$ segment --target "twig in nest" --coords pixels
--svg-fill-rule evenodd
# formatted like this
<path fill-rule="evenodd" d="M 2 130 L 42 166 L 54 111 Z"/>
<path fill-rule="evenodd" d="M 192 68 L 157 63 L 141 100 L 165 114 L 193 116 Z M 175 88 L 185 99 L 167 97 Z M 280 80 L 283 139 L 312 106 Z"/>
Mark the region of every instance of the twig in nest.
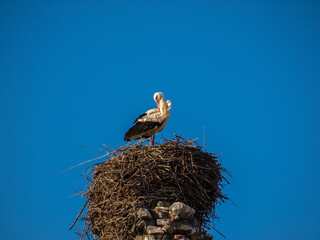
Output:
<path fill-rule="evenodd" d="M 88 203 L 88 201 L 86 201 L 86 202 L 81 210 L 78 215 L 69 229 L 70 230 L 71 230 L 78 220 L 78 219 L 87 205 Z"/>

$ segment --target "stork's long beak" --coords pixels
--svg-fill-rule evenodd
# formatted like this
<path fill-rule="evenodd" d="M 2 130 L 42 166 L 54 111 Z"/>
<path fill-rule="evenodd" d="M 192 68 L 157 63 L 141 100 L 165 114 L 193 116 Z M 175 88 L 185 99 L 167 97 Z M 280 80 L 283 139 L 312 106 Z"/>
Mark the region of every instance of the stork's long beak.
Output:
<path fill-rule="evenodd" d="M 157 103 L 158 110 L 160 110 L 159 106 L 159 102 L 157 100 L 156 104 Z"/>

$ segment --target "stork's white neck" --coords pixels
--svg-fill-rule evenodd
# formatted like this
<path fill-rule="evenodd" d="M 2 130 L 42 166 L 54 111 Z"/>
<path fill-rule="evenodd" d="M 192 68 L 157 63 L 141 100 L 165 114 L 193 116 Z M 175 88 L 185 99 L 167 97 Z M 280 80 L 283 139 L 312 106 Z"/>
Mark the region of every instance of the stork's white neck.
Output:
<path fill-rule="evenodd" d="M 167 105 L 163 98 L 161 98 L 159 102 L 159 106 L 160 112 L 163 118 L 164 117 L 169 113 L 168 105 L 167 107 Z"/>

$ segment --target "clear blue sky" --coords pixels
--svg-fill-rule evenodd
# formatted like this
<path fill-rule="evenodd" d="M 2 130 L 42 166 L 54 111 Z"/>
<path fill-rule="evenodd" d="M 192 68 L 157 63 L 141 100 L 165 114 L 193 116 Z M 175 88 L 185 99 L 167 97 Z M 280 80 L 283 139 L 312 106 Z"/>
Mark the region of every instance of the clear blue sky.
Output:
<path fill-rule="evenodd" d="M 71 239 L 76 235 L 68 229 L 85 201 L 79 197 L 67 198 L 85 186 L 84 178 L 80 176 L 88 165 L 59 175 L 58 172 L 96 156 L 96 151 L 79 146 L 84 145 L 100 148 L 105 144 L 114 147 L 124 145 L 124 134 L 138 115 L 148 109 L 155 107 L 153 92 L 162 91 L 173 103 L 171 119 L 162 134 L 171 139 L 175 133 L 187 138 L 198 138 L 201 145 L 204 125 L 207 151 L 223 153 L 221 162 L 233 175 L 225 191 L 238 207 L 229 202 L 218 207 L 218 213 L 221 218 L 216 227 L 229 239 L 258 240 L 320 239 L 320 233 L 320 93 L 320 5 L 318 1 L 233 1 L 229 0 L 183 1 L 78 1 L 61 0 L 43 1 L 33 0 L 27 1 L 5 0 L 0 3 L 0 182 L 0 225 L 1 239 L 23 239 L 42 240 Z M 223 238 L 214 232 L 217 240 Z"/>

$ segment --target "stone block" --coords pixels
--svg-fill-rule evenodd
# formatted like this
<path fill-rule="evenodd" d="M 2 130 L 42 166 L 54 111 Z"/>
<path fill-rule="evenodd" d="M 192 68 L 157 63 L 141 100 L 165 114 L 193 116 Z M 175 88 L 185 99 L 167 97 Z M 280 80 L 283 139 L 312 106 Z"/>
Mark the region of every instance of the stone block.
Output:
<path fill-rule="evenodd" d="M 172 222 L 168 219 L 162 218 L 160 219 L 156 219 L 156 225 L 161 226 L 167 225 L 171 225 Z"/>
<path fill-rule="evenodd" d="M 184 219 L 193 219 L 195 211 L 194 209 L 187 205 L 181 202 L 174 202 L 169 208 L 169 213 L 171 217 L 173 220 Z"/>
<path fill-rule="evenodd" d="M 157 206 L 162 207 L 170 207 L 171 205 L 171 203 L 164 201 L 159 201 L 157 204 Z"/>
<path fill-rule="evenodd" d="M 169 213 L 169 207 L 165 207 L 157 206 L 154 208 L 154 211 L 165 214 L 167 217 Z"/>
<path fill-rule="evenodd" d="M 176 240 L 188 240 L 190 239 L 185 236 L 186 235 L 179 234 L 175 234 L 177 235 L 174 235 L 173 239 Z"/>
<path fill-rule="evenodd" d="M 142 220 L 140 219 L 134 226 L 132 230 L 132 232 L 136 232 L 143 233 L 145 232 L 148 226 L 152 226 L 155 225 L 155 220 Z"/>
<path fill-rule="evenodd" d="M 172 234 L 173 233 L 173 229 L 170 225 L 166 225 L 162 227 L 162 228 L 165 233 Z"/>
<path fill-rule="evenodd" d="M 148 226 L 146 229 L 146 233 L 150 235 L 164 234 L 164 232 L 162 228 L 157 226 Z"/>
<path fill-rule="evenodd" d="M 161 212 L 154 210 L 150 210 L 150 212 L 152 216 L 154 219 L 165 218 L 165 214 Z"/>
<path fill-rule="evenodd" d="M 144 208 L 139 208 L 137 212 L 137 217 L 144 220 L 149 220 L 153 219 L 151 213 L 149 212 L 150 211 Z"/>
<path fill-rule="evenodd" d="M 195 226 L 191 223 L 187 221 L 182 221 L 184 222 L 176 222 L 172 223 L 172 226 L 174 230 L 174 232 L 179 233 L 190 235 L 194 235 L 198 233 L 200 230 L 201 229 Z"/>
<path fill-rule="evenodd" d="M 134 239 L 137 240 L 158 240 L 156 236 L 152 235 L 143 235 L 142 234 L 141 239 Z"/>
<path fill-rule="evenodd" d="M 155 219 L 162 218 L 169 218 L 169 208 L 167 207 L 160 207 L 158 206 L 156 207 L 152 210 L 150 210 L 151 214 Z"/>

